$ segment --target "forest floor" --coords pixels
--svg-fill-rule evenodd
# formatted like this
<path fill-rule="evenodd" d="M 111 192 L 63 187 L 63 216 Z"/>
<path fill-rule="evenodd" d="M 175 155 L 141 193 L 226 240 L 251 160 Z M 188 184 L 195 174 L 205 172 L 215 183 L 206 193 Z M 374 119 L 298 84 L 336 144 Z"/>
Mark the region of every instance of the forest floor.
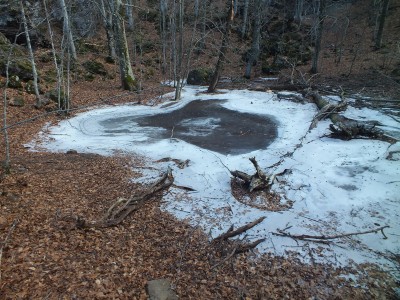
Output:
<path fill-rule="evenodd" d="M 268 254 L 261 255 L 253 252 L 236 255 L 225 261 L 231 246 L 228 241 L 223 244 L 212 244 L 205 233 L 183 221 L 179 221 L 159 208 L 161 195 L 156 195 L 136 212 L 131 215 L 119 226 L 103 229 L 78 229 L 74 226 L 76 216 L 83 216 L 91 220 L 97 220 L 117 198 L 128 196 L 144 188 L 140 184 L 132 183 L 132 178 L 139 176 L 132 171 L 132 166 L 139 167 L 142 163 L 140 157 L 119 155 L 111 157 L 79 153 L 33 153 L 24 147 L 48 122 L 54 123 L 66 117 L 33 108 L 33 99 L 26 96 L 27 104 L 23 107 L 8 107 L 8 125 L 16 124 L 9 129 L 11 149 L 11 175 L 2 174 L 0 185 L 0 241 L 0 299 L 147 299 L 146 284 L 151 279 L 168 278 L 180 299 L 395 299 L 394 289 L 398 283 L 389 274 L 370 264 L 339 268 L 323 264 L 305 264 L 292 257 L 278 257 Z M 138 102 L 145 103 L 168 91 L 167 87 L 148 84 L 141 94 L 125 93 L 120 89 L 117 79 L 96 78 L 93 82 L 78 82 L 73 86 L 73 107 L 93 107 L 104 104 L 111 105 L 128 102 Z"/>

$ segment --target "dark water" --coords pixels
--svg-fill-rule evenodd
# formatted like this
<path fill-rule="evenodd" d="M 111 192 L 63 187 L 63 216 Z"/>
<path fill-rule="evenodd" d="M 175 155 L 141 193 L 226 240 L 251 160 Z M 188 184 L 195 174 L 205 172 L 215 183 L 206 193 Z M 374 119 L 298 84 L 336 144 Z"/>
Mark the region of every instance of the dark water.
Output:
<path fill-rule="evenodd" d="M 171 137 L 183 140 L 197 146 L 224 154 L 230 154 L 234 155 L 246 153 L 260 149 L 264 149 L 273 142 L 277 135 L 277 126 L 275 121 L 272 116 L 259 115 L 239 112 L 227 109 L 220 105 L 225 101 L 219 100 L 213 100 L 205 101 L 195 100 L 180 109 L 165 113 L 149 116 L 137 116 L 109 119 L 100 123 L 106 128 L 108 133 L 124 133 L 129 134 L 132 129 L 118 129 L 118 124 L 136 123 L 140 128 L 136 128 L 136 133 L 142 129 L 151 140 L 171 138 Z"/>

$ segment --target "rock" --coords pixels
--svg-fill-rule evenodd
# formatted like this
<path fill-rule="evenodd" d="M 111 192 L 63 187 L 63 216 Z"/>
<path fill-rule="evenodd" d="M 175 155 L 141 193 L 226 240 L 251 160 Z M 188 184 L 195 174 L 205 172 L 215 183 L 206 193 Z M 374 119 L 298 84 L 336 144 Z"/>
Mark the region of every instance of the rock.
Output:
<path fill-rule="evenodd" d="M 20 79 L 19 76 L 15 75 L 13 75 L 9 77 L 8 87 L 16 89 L 21 89 L 23 87 Z"/>
<path fill-rule="evenodd" d="M 33 80 L 32 67 L 31 63 L 26 59 L 19 59 L 21 60 L 11 61 L 9 64 L 8 68 L 8 72 L 10 76 L 14 75 L 19 77 L 20 79 L 24 81 Z M 0 73 L 2 76 L 6 76 L 6 60 L 0 60 Z"/>
<path fill-rule="evenodd" d="M 103 64 L 99 62 L 95 61 L 86 61 L 82 64 L 86 71 L 87 71 L 92 74 L 96 74 L 104 76 L 108 75 L 107 74 L 107 72 Z"/>
<path fill-rule="evenodd" d="M 212 75 L 212 69 L 200 68 L 199 69 L 195 69 L 189 72 L 187 80 L 187 83 L 191 85 L 208 85 L 211 77 Z"/>
<path fill-rule="evenodd" d="M 27 82 L 25 86 L 25 91 L 30 94 L 35 94 L 34 84 L 32 80 L 31 80 Z M 39 94 L 43 94 L 43 90 L 42 90 L 39 85 L 38 87 L 39 91 Z"/>
<path fill-rule="evenodd" d="M 71 149 L 67 151 L 66 154 L 78 154 L 77 150 Z"/>
<path fill-rule="evenodd" d="M 148 281 L 146 288 L 150 300 L 178 300 L 178 298 L 176 294 L 172 291 L 170 281 L 167 279 L 156 279 L 158 280 L 154 280 Z"/>
<path fill-rule="evenodd" d="M 21 107 L 25 105 L 24 100 L 24 98 L 20 96 L 18 96 L 16 97 L 9 102 L 9 105 L 12 106 Z"/>

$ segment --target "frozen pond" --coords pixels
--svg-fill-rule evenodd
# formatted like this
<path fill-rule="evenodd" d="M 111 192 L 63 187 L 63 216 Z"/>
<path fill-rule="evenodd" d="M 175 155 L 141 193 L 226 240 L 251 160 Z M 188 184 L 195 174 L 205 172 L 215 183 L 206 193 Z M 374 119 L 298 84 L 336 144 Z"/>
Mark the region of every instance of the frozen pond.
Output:
<path fill-rule="evenodd" d="M 153 141 L 171 138 L 176 138 L 187 142 L 196 146 L 223 154 L 230 154 L 234 155 L 246 153 L 265 148 L 270 145 L 277 135 L 277 127 L 275 119 L 271 116 L 246 113 L 228 109 L 221 105 L 227 101 L 219 100 L 204 101 L 196 100 L 191 102 L 179 109 L 155 115 L 141 116 L 134 114 L 130 116 L 112 118 L 98 122 L 104 129 L 104 134 L 112 134 L 116 133 L 121 134 L 132 135 L 146 130 L 149 141 Z"/>
<path fill-rule="evenodd" d="M 29 146 L 36 150 L 59 151 L 64 152 L 71 149 L 111 156 L 116 151 L 142 156 L 146 161 L 146 167 L 135 170 L 143 176 L 135 180 L 141 183 L 153 182 L 168 166 L 172 167 L 176 185 L 163 197 L 162 208 L 180 219 L 185 219 L 195 226 L 200 226 L 213 237 L 225 231 L 233 224 L 236 228 L 260 217 L 266 217 L 263 222 L 247 232 L 246 236 L 250 241 L 261 238 L 267 239 L 257 247 L 260 252 L 270 252 L 279 255 L 296 252 L 302 260 L 338 264 L 353 262 L 372 262 L 393 267 L 389 259 L 390 253 L 398 253 L 400 246 L 399 236 L 400 228 L 400 142 L 393 145 L 376 140 L 360 139 L 345 141 L 328 138 L 330 120 L 321 120 L 315 129 L 308 129 L 316 113 L 315 104 L 301 104 L 279 99 L 273 92 L 257 92 L 245 90 L 226 91 L 213 95 L 203 93 L 205 88 L 187 86 L 183 91 L 182 100 L 178 102 L 168 101 L 173 95 L 163 95 L 164 104 L 152 107 L 140 105 L 109 106 L 88 111 L 56 124 L 49 124 Z M 249 157 L 255 157 L 265 172 L 276 174 L 286 169 L 291 170 L 273 184 L 272 191 L 280 195 L 281 203 L 293 203 L 288 209 L 280 211 L 269 211 L 237 201 L 232 195 L 230 170 L 239 170 L 252 174 L 255 170 L 249 161 Z M 400 134 L 398 117 L 367 108 L 358 109 L 350 106 L 344 114 L 354 119 L 375 121 L 395 134 Z M 285 229 L 291 234 L 334 235 L 367 231 L 382 226 L 390 226 L 384 230 L 387 238 L 378 233 L 360 235 L 334 240 L 327 244 L 308 242 L 274 235 L 277 231 Z M 183 170 L 165 157 L 190 162 Z M 182 190 L 179 186 L 190 187 L 193 191 Z"/>

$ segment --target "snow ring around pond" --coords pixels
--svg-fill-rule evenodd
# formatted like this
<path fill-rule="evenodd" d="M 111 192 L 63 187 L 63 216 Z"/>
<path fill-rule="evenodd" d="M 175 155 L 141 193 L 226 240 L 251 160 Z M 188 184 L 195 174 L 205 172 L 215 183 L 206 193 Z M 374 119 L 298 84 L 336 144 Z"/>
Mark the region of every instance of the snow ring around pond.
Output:
<path fill-rule="evenodd" d="M 308 129 L 316 110 L 313 104 L 300 104 L 277 99 L 276 94 L 243 90 L 214 95 L 202 94 L 203 88 L 187 86 L 182 93 L 182 101 L 165 108 L 128 105 L 102 108 L 80 114 L 55 126 L 48 127 L 40 136 L 38 143 L 33 142 L 29 145 L 35 149 L 46 149 L 52 151 L 65 151 L 72 149 L 82 152 L 92 152 L 110 156 L 116 150 L 143 155 L 148 158 L 149 170 L 141 170 L 143 176 L 139 182 L 153 179 L 168 166 L 169 162 L 154 162 L 166 157 L 190 161 L 189 166 L 181 170 L 172 164 L 176 185 L 192 187 L 196 192 L 187 192 L 174 188 L 164 197 L 163 208 L 182 219 L 189 219 L 191 223 L 202 227 L 213 236 L 223 233 L 232 223 L 237 227 L 266 215 L 266 220 L 246 233 L 249 239 L 267 238 L 265 242 L 259 245 L 259 251 L 284 255 L 289 252 L 300 252 L 303 259 L 339 264 L 351 261 L 360 262 L 370 261 L 383 265 L 391 264 L 380 254 L 389 251 L 396 253 L 400 247 L 398 235 L 400 231 L 400 166 L 398 161 L 386 159 L 389 152 L 400 147 L 399 143 L 390 147 L 387 143 L 369 140 L 340 141 L 321 137 L 326 134 L 330 121 L 322 121 L 309 133 Z M 132 131 L 132 126 L 139 126 L 139 122 L 128 122 L 116 132 L 104 132 L 103 122 L 111 118 L 122 118 L 132 116 L 153 116 L 180 109 L 190 102 L 197 100 L 205 101 L 223 99 L 221 105 L 225 108 L 243 113 L 274 116 L 278 125 L 276 139 L 265 148 L 236 155 L 226 155 L 204 149 L 175 138 L 156 139 L 151 134 L 155 127 L 143 126 L 140 131 Z M 274 185 L 274 191 L 289 201 L 293 201 L 293 208 L 282 212 L 270 212 L 247 206 L 235 200 L 231 193 L 229 169 L 253 173 L 253 167 L 247 158 L 254 156 L 263 168 L 274 164 L 302 143 L 292 156 L 287 156 L 277 169 L 271 170 L 276 173 L 286 169 L 292 170 L 281 182 Z M 277 230 L 290 227 L 289 232 L 293 234 L 303 234 L 328 235 L 369 230 L 384 225 L 390 226 L 385 232 L 387 239 L 378 234 L 367 234 L 337 241 L 329 246 L 298 241 L 273 235 Z M 395 127 L 393 119 L 379 112 L 367 110 L 351 110 L 352 115 L 357 114 L 362 118 L 373 118 L 386 126 Z M 218 128 L 218 120 L 214 117 L 200 121 L 209 122 L 205 129 Z M 183 125 L 191 123 L 189 118 Z"/>

